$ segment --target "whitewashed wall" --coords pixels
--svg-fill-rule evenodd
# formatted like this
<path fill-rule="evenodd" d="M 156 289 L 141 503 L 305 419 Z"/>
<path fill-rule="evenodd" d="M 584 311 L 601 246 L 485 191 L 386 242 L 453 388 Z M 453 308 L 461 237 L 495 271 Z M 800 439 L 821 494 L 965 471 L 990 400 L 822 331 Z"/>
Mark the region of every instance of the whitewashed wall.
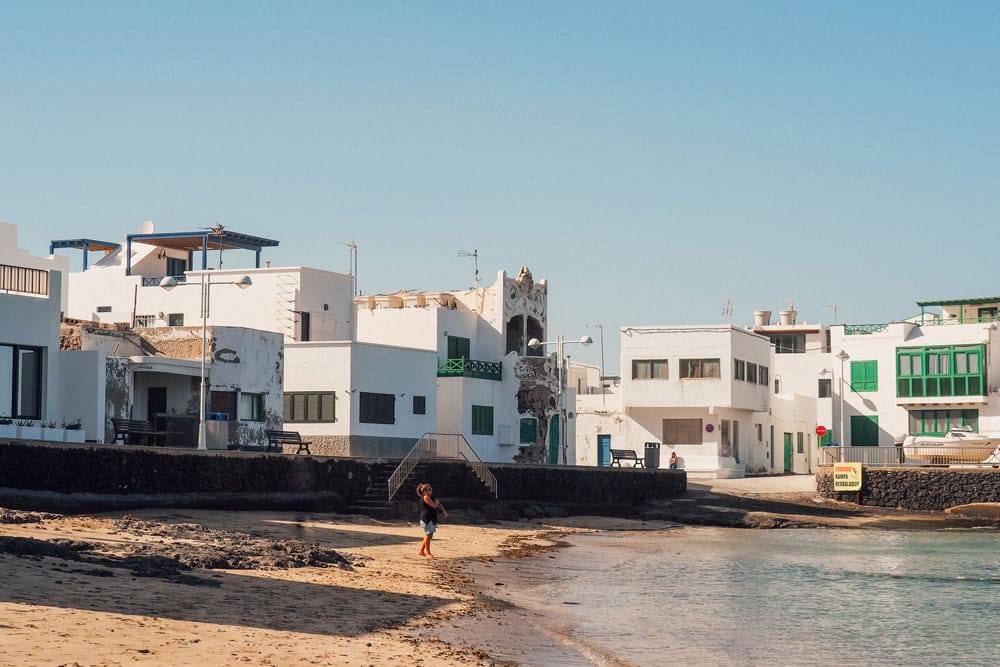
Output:
<path fill-rule="evenodd" d="M 49 271 L 49 294 L 45 296 L 0 292 L 0 343 L 17 344 L 43 348 L 43 378 L 41 419 L 60 421 L 63 417 L 60 402 L 59 379 L 60 375 L 59 338 L 60 313 L 65 299 L 64 287 L 68 270 L 68 258 L 55 256 L 47 258 L 34 257 L 17 246 L 17 226 L 0 222 L 0 264 Z M 10 409 L 11 370 L 0 368 L 0 385 L 7 390 L 0 389 L 0 414 L 6 414 Z"/>

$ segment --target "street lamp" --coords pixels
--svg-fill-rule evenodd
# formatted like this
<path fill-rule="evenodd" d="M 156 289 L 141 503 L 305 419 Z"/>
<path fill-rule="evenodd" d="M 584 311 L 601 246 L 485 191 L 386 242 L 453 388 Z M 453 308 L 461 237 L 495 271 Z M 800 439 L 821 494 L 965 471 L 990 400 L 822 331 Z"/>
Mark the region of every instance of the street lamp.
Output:
<path fill-rule="evenodd" d="M 844 404 L 845 376 L 844 364 L 846 360 L 850 359 L 850 355 L 842 349 L 834 356 L 841 361 L 840 387 L 839 385 L 840 395 L 840 431 L 841 461 L 844 457 L 844 450 L 846 433 L 844 429 L 845 427 Z"/>
<path fill-rule="evenodd" d="M 245 275 L 234 281 L 225 281 L 212 283 L 211 276 L 207 275 L 207 271 L 202 271 L 200 280 L 201 294 L 202 336 L 201 347 L 199 429 L 197 450 L 207 450 L 206 409 L 206 371 L 205 364 L 207 329 L 207 322 L 210 305 L 210 289 L 213 284 L 233 284 L 241 289 L 245 289 L 253 284 L 249 276 Z M 158 285 L 163 289 L 170 290 L 178 286 L 184 286 L 191 285 L 191 283 L 180 283 L 174 276 L 165 276 Z"/>
<path fill-rule="evenodd" d="M 528 341 L 527 346 L 532 349 L 537 349 L 543 346 L 555 344 L 557 348 L 557 355 L 559 372 L 558 393 L 559 391 L 558 406 L 561 421 L 559 437 L 563 458 L 563 463 L 568 465 L 568 459 L 566 437 L 566 432 L 568 425 L 567 412 L 565 402 L 565 391 L 567 380 L 564 346 L 568 344 L 580 344 L 587 347 L 594 342 L 588 334 L 575 341 L 565 341 L 562 336 L 557 337 L 557 341 L 541 341 L 535 337 Z"/>

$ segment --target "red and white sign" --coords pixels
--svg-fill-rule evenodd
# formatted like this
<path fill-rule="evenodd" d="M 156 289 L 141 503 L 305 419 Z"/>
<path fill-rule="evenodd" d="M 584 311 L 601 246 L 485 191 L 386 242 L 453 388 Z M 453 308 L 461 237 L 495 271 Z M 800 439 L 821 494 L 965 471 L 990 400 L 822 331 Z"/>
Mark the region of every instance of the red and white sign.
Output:
<path fill-rule="evenodd" d="M 815 431 L 817 435 L 821 437 L 827 434 L 827 430 L 826 426 L 820 425 L 818 426 L 817 426 Z"/>

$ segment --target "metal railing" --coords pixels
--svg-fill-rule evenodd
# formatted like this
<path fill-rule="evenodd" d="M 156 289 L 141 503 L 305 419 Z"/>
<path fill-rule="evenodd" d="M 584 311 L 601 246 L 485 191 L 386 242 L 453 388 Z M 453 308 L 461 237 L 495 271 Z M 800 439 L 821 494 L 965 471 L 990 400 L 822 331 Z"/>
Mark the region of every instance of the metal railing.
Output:
<path fill-rule="evenodd" d="M 166 276 L 144 276 L 141 280 L 141 287 L 157 287 Z M 171 276 L 179 283 L 187 283 L 187 276 L 183 274 L 175 276 Z"/>
<path fill-rule="evenodd" d="M 888 323 L 867 323 L 863 324 L 846 324 L 844 327 L 844 335 L 863 335 L 875 333 L 883 331 L 888 327 Z"/>
<path fill-rule="evenodd" d="M 389 478 L 388 485 L 388 500 L 391 501 L 419 463 L 424 460 L 441 459 L 464 460 L 496 499 L 497 495 L 497 480 L 488 467 L 478 456 L 463 436 L 459 434 L 428 433 L 420 438 Z"/>
<path fill-rule="evenodd" d="M 502 363 L 460 358 L 438 358 L 437 377 L 468 377 L 493 380 L 498 381 L 502 380 Z"/>
<path fill-rule="evenodd" d="M 857 462 L 869 467 L 906 467 L 949 466 L 955 465 L 993 467 L 1000 466 L 1000 448 L 993 444 L 981 446 L 949 446 L 932 444 L 934 445 L 912 445 L 888 447 L 870 446 L 823 447 L 819 449 L 818 466 L 828 466 L 842 462 Z"/>

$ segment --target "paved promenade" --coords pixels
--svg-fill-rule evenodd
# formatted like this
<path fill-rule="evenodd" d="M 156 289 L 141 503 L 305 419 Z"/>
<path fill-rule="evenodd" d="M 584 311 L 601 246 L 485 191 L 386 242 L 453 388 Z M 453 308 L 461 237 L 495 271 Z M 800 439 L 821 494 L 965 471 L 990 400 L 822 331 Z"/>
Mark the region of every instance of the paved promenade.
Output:
<path fill-rule="evenodd" d="M 815 475 L 779 475 L 781 476 L 755 477 L 736 479 L 708 479 L 688 480 L 688 489 L 743 495 L 758 495 L 800 493 L 810 493 L 816 490 Z"/>

